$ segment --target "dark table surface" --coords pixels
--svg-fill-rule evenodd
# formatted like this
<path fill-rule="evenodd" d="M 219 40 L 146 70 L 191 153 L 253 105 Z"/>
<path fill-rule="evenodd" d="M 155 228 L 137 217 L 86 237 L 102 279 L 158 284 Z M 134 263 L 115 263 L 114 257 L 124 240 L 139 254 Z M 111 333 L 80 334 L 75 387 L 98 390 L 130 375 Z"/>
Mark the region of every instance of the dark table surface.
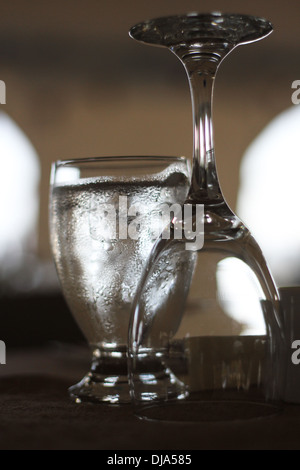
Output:
<path fill-rule="evenodd" d="M 7 351 L 7 365 L 0 365 L 0 450 L 40 449 L 45 450 L 71 450 L 75 449 L 92 450 L 169 450 L 252 449 L 300 449 L 300 405 L 285 404 L 280 414 L 271 417 L 245 421 L 205 423 L 184 423 L 180 424 L 142 421 L 135 417 L 130 405 L 117 406 L 88 404 L 75 404 L 69 398 L 67 388 L 82 378 L 89 366 L 89 353 L 86 347 L 59 343 L 54 343 L 35 349 L 24 348 Z"/>

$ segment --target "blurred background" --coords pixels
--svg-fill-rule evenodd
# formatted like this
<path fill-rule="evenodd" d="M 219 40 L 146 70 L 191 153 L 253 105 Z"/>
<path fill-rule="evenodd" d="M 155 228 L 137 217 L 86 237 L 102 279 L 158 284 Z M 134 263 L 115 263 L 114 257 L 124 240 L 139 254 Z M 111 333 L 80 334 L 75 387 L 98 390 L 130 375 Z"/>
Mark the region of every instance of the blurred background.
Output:
<path fill-rule="evenodd" d="M 0 79 L 6 84 L 6 101 L 0 105 L 0 305 L 0 338 L 9 346 L 31 345 L 47 341 L 82 341 L 81 335 L 72 319 L 61 295 L 51 257 L 48 233 L 48 196 L 51 163 L 58 159 L 111 155 L 183 155 L 192 158 L 192 122 L 190 98 L 187 80 L 182 66 L 169 51 L 136 43 L 128 35 L 129 28 L 137 22 L 153 17 L 195 11 L 204 12 L 216 10 L 264 16 L 273 22 L 274 33 L 263 41 L 237 49 L 222 65 L 217 76 L 214 98 L 214 118 L 217 165 L 221 186 L 228 203 L 241 216 L 260 242 L 279 286 L 300 284 L 300 224 L 297 207 L 299 156 L 300 107 L 291 103 L 292 83 L 300 78 L 300 1 L 255 0 L 251 2 L 207 0 L 197 1 L 96 0 L 76 1 L 0 0 Z"/>

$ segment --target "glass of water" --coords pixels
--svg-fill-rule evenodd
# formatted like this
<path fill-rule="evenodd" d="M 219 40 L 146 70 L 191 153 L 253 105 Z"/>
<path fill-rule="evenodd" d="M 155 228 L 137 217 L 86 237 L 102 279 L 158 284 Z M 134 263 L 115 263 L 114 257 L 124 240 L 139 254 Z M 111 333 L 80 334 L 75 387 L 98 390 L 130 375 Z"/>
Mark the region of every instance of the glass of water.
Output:
<path fill-rule="evenodd" d="M 189 188 L 190 176 L 188 161 L 181 157 L 160 157 L 134 156 L 130 157 L 104 157 L 59 161 L 53 164 L 51 174 L 50 205 L 50 235 L 52 251 L 63 294 L 74 317 L 91 348 L 92 353 L 91 368 L 80 382 L 69 389 L 70 396 L 77 402 L 86 401 L 116 403 L 130 402 L 127 366 L 127 347 L 128 329 L 131 306 L 142 272 L 154 243 L 166 220 L 166 215 L 172 218 L 175 206 L 184 202 Z"/>

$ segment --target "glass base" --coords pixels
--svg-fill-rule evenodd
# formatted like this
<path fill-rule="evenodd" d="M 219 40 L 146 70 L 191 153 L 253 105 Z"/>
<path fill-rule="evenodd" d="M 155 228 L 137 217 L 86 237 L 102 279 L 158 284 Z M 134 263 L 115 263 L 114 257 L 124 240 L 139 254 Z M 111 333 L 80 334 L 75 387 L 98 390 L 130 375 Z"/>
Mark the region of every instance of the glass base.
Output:
<path fill-rule="evenodd" d="M 98 347 L 93 350 L 91 369 L 83 378 L 80 382 L 70 387 L 69 392 L 70 397 L 77 403 L 85 402 L 119 404 L 127 404 L 131 403 L 130 388 L 128 378 L 128 367 L 127 346 L 119 346 L 118 349 L 114 349 L 102 347 Z M 159 396 L 163 396 L 176 399 L 183 399 L 186 395 L 186 386 L 179 380 L 174 375 L 170 369 L 166 367 L 160 357 L 149 358 L 146 365 L 143 363 L 147 370 L 135 377 L 135 384 L 141 392 L 144 400 L 154 400 Z M 151 393 L 153 385 L 155 388 L 155 393 Z"/>
<path fill-rule="evenodd" d="M 167 403 L 144 405 L 140 408 L 137 408 L 135 413 L 138 418 L 151 421 L 159 421 L 183 423 L 202 422 L 223 422 L 264 418 L 270 417 L 279 413 L 281 409 L 280 405 L 265 403 L 238 401 L 196 401 L 171 401 Z"/>
<path fill-rule="evenodd" d="M 106 348 L 97 348 L 93 350 L 91 369 L 80 382 L 70 387 L 69 392 L 70 397 L 77 403 L 86 402 L 117 404 L 125 404 L 131 402 L 129 390 L 127 366 L 127 356 L 126 347 L 120 347 L 114 350 Z"/>

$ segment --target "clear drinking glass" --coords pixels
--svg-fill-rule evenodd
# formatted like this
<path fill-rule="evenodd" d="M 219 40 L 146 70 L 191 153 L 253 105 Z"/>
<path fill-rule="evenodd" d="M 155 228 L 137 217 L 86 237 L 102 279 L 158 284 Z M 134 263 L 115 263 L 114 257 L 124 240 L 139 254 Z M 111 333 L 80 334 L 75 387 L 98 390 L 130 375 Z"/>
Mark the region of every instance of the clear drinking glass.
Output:
<path fill-rule="evenodd" d="M 194 146 L 192 179 L 189 193 L 182 210 L 172 221 L 169 238 L 164 234 L 158 239 L 148 261 L 134 304 L 129 334 L 129 361 L 131 392 L 136 414 L 141 418 L 183 421 L 243 419 L 267 415 L 276 412 L 281 400 L 283 376 L 280 359 L 285 346 L 281 323 L 280 304 L 278 293 L 261 251 L 246 227 L 228 206 L 221 192 L 216 169 L 213 140 L 211 107 L 214 79 L 218 68 L 224 57 L 238 45 L 252 42 L 267 36 L 273 29 L 267 20 L 250 16 L 215 13 L 209 14 L 194 13 L 151 20 L 135 25 L 130 31 L 131 37 L 142 42 L 167 47 L 180 59 L 187 73 L 191 92 L 194 130 Z"/>
<path fill-rule="evenodd" d="M 70 394 L 77 402 L 86 401 L 117 403 L 125 403 L 130 401 L 128 384 L 127 353 L 128 328 L 131 305 L 141 273 L 154 242 L 159 234 L 159 226 L 155 226 L 163 204 L 183 203 L 187 194 L 190 178 L 189 166 L 185 158 L 175 157 L 105 157 L 81 159 L 55 162 L 52 168 L 50 198 L 50 231 L 52 251 L 63 293 L 73 315 L 92 349 L 92 360 L 91 369 L 81 381 L 70 388 Z"/>

